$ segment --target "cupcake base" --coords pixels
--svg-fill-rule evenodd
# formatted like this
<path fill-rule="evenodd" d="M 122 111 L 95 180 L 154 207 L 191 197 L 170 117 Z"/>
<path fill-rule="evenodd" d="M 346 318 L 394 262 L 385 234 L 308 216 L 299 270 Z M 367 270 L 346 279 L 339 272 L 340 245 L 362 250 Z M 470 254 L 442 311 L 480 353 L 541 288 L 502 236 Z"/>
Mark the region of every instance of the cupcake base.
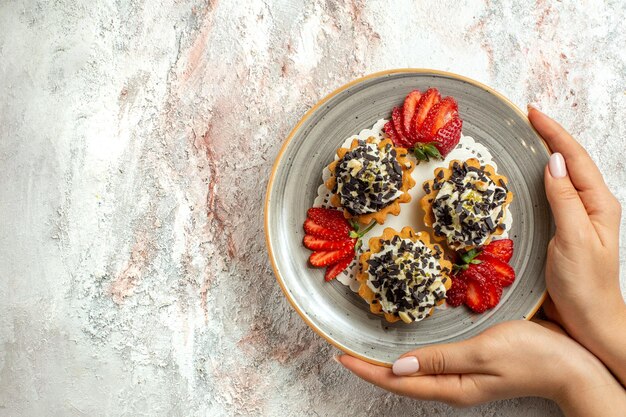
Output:
<path fill-rule="evenodd" d="M 380 224 L 384 224 L 387 215 L 398 215 L 401 209 L 400 204 L 411 202 L 411 197 L 408 191 L 415 185 L 415 181 L 412 177 L 411 174 L 415 166 L 414 162 L 408 158 L 408 152 L 405 148 L 394 147 L 396 151 L 396 158 L 402 169 L 402 185 L 400 189 L 402 193 L 399 197 L 387 206 L 376 212 L 359 215 L 353 215 L 343 208 L 344 217 L 348 219 L 353 219 L 363 225 L 367 225 L 374 221 Z M 359 145 L 358 140 L 354 139 L 351 144 L 350 148 L 339 148 L 336 153 L 339 159 L 332 162 L 328 167 L 331 175 L 325 184 L 329 190 L 333 190 L 336 184 L 335 170 L 338 164 L 345 154 Z M 341 208 L 341 203 L 339 195 L 333 194 L 330 198 L 330 203 L 335 207 Z M 385 139 L 379 142 L 378 147 L 380 150 L 389 144 L 393 146 L 391 139 Z M 375 137 L 371 137 L 366 140 L 367 143 L 373 143 L 377 141 Z"/>
<path fill-rule="evenodd" d="M 430 242 L 430 235 L 426 232 L 415 232 L 411 227 L 406 226 L 399 232 L 391 228 L 386 228 L 381 237 L 374 237 L 369 240 L 369 249 L 360 256 L 359 261 L 359 271 L 356 276 L 357 279 L 360 284 L 358 294 L 367 301 L 370 307 L 370 311 L 375 314 L 384 316 L 387 321 L 393 323 L 401 320 L 398 315 L 382 311 L 382 305 L 376 298 L 376 294 L 367 286 L 368 274 L 368 261 L 373 254 L 380 252 L 383 248 L 382 241 L 391 240 L 394 236 L 398 236 L 402 239 L 409 239 L 415 242 L 419 240 L 434 252 L 439 245 Z M 443 251 L 440 247 L 442 257 L 439 261 L 442 271 L 442 282 L 447 290 L 451 285 L 451 279 L 448 277 L 452 270 L 452 263 L 443 258 Z M 434 312 L 434 306 L 428 313 L 428 317 Z M 446 301 L 440 300 L 437 305 L 443 304 Z"/>
<path fill-rule="evenodd" d="M 447 181 L 452 176 L 452 168 L 455 163 L 460 164 L 466 163 L 468 166 L 480 169 L 482 169 L 496 185 L 501 181 L 506 185 L 509 179 L 501 175 L 497 174 L 492 166 L 487 164 L 483 166 L 477 159 L 472 158 L 465 161 L 455 160 L 450 161 L 448 168 L 436 168 L 433 175 L 441 182 Z M 424 213 L 424 224 L 428 227 L 432 227 L 435 222 L 435 219 L 432 207 L 435 199 L 438 193 L 434 188 L 435 178 L 424 182 L 423 187 L 426 193 L 420 201 L 420 205 Z M 513 193 L 507 189 L 506 198 L 502 206 L 502 211 L 503 215 L 496 229 L 487 239 L 481 246 L 489 244 L 494 236 L 500 235 L 505 231 L 501 226 L 504 222 L 504 218 L 507 212 L 507 208 L 513 198 Z M 478 245 L 458 245 L 447 243 L 451 249 L 458 250 L 458 249 L 471 250 Z M 433 232 L 432 236 L 435 241 L 440 242 L 447 241 L 446 235 L 438 235 Z"/>

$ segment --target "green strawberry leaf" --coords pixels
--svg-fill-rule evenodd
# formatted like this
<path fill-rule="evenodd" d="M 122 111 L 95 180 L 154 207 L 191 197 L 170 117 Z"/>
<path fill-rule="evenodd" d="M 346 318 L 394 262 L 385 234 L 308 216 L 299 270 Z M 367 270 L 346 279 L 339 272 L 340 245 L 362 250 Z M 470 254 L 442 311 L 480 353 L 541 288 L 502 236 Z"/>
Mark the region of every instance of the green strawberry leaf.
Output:
<path fill-rule="evenodd" d="M 355 251 L 357 251 L 361 248 L 362 244 L 362 237 L 374 227 L 378 223 L 373 222 L 366 227 L 362 231 L 358 222 L 353 219 L 350 219 L 349 222 L 351 226 L 354 230 L 350 231 L 349 236 L 350 238 L 357 239 L 355 246 Z"/>
<path fill-rule="evenodd" d="M 436 146 L 436 142 L 431 142 L 423 146 L 423 152 L 428 156 L 437 159 L 443 159 L 443 158 L 440 152 L 437 148 Z"/>
<path fill-rule="evenodd" d="M 360 229 L 358 232 L 358 236 L 359 238 L 363 236 L 371 230 L 377 223 L 374 221 L 363 230 L 361 231 Z"/>
<path fill-rule="evenodd" d="M 465 253 L 460 254 L 460 257 L 464 264 L 468 264 L 471 260 L 469 253 L 469 252 Z"/>
<path fill-rule="evenodd" d="M 460 256 L 464 264 L 475 263 L 480 263 L 480 261 L 476 262 L 474 262 L 474 258 L 480 254 L 480 251 L 479 251 L 475 249 L 471 249 L 470 251 L 460 254 Z"/>
<path fill-rule="evenodd" d="M 414 154 L 418 160 L 423 161 L 428 161 L 429 158 L 428 158 L 427 154 L 423 151 L 419 145 L 413 149 Z"/>

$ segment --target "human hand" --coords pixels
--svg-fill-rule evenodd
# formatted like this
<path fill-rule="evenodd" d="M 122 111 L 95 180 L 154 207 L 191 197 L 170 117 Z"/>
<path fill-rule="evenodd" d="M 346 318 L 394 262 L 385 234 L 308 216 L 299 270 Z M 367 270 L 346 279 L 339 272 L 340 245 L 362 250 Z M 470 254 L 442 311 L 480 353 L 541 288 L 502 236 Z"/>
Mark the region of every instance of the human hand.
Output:
<path fill-rule="evenodd" d="M 339 356 L 337 360 L 345 367 L 363 379 L 389 391 L 421 400 L 435 400 L 458 406 L 467 406 L 500 399 L 524 396 L 538 396 L 554 400 L 570 415 L 591 416 L 597 404 L 603 404 L 603 416 L 618 415 L 626 404 L 626 395 L 621 387 L 598 359 L 569 337 L 556 325 L 546 322 L 511 321 L 497 325 L 470 339 L 452 344 L 434 345 L 406 353 L 394 365 L 393 369 L 374 365 L 346 355 Z"/>
<path fill-rule="evenodd" d="M 545 187 L 556 225 L 556 232 L 548 247 L 546 270 L 546 284 L 552 301 L 543 306 L 549 318 L 560 323 L 573 337 L 593 352 L 621 379 L 622 383 L 626 383 L 626 353 L 623 348 L 626 343 L 626 309 L 619 287 L 619 232 L 621 212 L 620 204 L 608 189 L 598 168 L 583 148 L 557 123 L 535 108 L 529 107 L 529 119 L 553 152 L 545 172 Z"/>

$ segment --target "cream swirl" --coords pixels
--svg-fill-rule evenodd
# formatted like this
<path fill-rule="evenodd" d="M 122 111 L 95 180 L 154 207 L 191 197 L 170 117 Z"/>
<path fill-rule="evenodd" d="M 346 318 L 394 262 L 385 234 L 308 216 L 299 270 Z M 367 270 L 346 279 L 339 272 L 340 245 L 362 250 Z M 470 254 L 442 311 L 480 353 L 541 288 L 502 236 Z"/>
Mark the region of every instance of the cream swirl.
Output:
<path fill-rule="evenodd" d="M 398 162 L 395 148 L 390 144 L 379 147 L 380 140 L 369 143 L 364 141 L 359 141 L 358 146 L 346 153 L 337 165 L 335 172 L 337 180 L 333 192 L 339 195 L 341 204 L 351 215 L 358 215 L 376 212 L 387 206 L 402 195 L 402 168 Z"/>
<path fill-rule="evenodd" d="M 395 235 L 391 240 L 382 241 L 383 249 L 379 252 L 372 254 L 368 261 L 368 279 L 366 284 L 374 293 L 384 312 L 396 315 L 405 322 L 419 321 L 427 317 L 433 307 L 441 300 L 445 298 L 446 291 L 445 284 L 445 278 L 439 261 L 444 256 L 441 250 L 437 245 L 434 250 L 418 240 L 414 242 L 410 239 L 403 239 Z"/>
<path fill-rule="evenodd" d="M 452 166 L 450 177 L 443 182 L 443 174 L 436 178 L 433 186 L 438 192 L 433 202 L 432 207 L 434 217 L 433 228 L 436 235 L 445 236 L 449 246 L 455 249 L 468 246 L 479 246 L 485 243 L 501 222 L 504 215 L 503 207 L 507 194 L 506 186 L 502 180 L 498 186 L 483 169 L 457 163 Z"/>

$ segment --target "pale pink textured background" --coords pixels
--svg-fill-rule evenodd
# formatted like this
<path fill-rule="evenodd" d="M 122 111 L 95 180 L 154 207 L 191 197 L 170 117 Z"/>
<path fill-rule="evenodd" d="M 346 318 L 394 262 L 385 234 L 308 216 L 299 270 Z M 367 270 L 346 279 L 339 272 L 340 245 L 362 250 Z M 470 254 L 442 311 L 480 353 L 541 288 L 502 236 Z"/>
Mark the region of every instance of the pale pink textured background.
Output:
<path fill-rule="evenodd" d="M 330 359 L 336 351 L 306 326 L 282 296 L 268 263 L 263 236 L 262 209 L 265 187 L 272 163 L 287 133 L 310 106 L 334 89 L 363 74 L 398 67 L 425 67 L 457 72 L 493 86 L 522 107 L 532 101 L 557 118 L 581 140 L 602 169 L 612 190 L 626 203 L 625 135 L 626 81 L 626 7 L 623 2 L 497 1 L 207 1 L 55 1 L 4 1 L 0 6 L 0 373 L 0 416 L 220 416 L 243 415 L 292 416 L 428 415 L 433 416 L 560 416 L 554 404 L 538 399 L 504 401 L 465 410 L 395 397 L 356 379 Z"/>

